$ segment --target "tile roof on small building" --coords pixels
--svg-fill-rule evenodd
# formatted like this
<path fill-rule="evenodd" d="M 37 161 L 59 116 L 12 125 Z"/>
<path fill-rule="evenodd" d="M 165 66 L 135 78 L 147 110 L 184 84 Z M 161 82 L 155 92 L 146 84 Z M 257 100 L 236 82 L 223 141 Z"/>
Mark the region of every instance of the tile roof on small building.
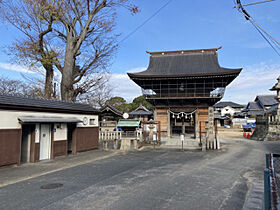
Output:
<path fill-rule="evenodd" d="M 145 106 L 141 105 L 133 111 L 128 114 L 133 116 L 138 115 L 143 115 L 141 116 L 146 115 L 152 115 L 153 113 L 153 112 L 148 110 Z"/>
<path fill-rule="evenodd" d="M 249 102 L 246 107 L 243 111 L 244 112 L 248 115 L 264 115 L 265 113 L 269 113 L 267 111 L 267 109 L 273 111 L 271 108 L 276 106 L 278 103 L 276 96 L 277 95 L 257 95 L 254 102 Z"/>
<path fill-rule="evenodd" d="M 223 108 L 228 106 L 234 108 L 244 108 L 244 106 L 230 101 L 221 101 L 223 102 L 219 102 L 213 106 L 216 108 Z"/>
<path fill-rule="evenodd" d="M 76 103 L 70 102 L 66 102 L 55 100 L 46 99 L 40 98 L 35 98 L 19 96 L 7 95 L 1 95 L 0 93 L 0 109 L 25 110 L 31 111 L 50 112 L 74 113 L 81 114 L 98 114 L 99 112 L 98 110 L 87 104 Z"/>
<path fill-rule="evenodd" d="M 263 113 L 267 114 L 272 115 L 277 115 L 278 104 L 276 104 L 272 106 L 271 107 Z"/>
<path fill-rule="evenodd" d="M 260 95 L 256 96 L 255 102 L 259 102 L 260 106 L 264 107 L 263 108 L 267 106 L 271 106 L 277 104 L 278 104 L 278 99 L 277 101 L 276 95 Z"/>
<path fill-rule="evenodd" d="M 101 113 L 107 111 L 111 111 L 117 115 L 120 116 L 124 115 L 122 114 L 124 113 L 118 110 L 112 106 L 108 104 L 107 104 L 101 108 L 100 111 Z"/>
<path fill-rule="evenodd" d="M 129 119 L 120 119 L 118 122 L 117 127 L 139 127 L 140 123 L 140 122 L 139 120 Z"/>
<path fill-rule="evenodd" d="M 263 108 L 256 102 L 249 102 L 246 108 L 246 109 L 250 110 L 259 111 L 263 111 Z"/>

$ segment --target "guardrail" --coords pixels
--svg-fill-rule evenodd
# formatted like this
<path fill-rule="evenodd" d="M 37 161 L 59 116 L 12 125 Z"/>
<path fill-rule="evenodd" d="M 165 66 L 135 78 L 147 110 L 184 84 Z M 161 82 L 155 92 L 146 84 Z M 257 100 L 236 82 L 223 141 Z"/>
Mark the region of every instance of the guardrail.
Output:
<path fill-rule="evenodd" d="M 264 208 L 265 210 L 269 210 L 271 209 L 276 210 L 280 209 L 279 200 L 280 180 L 280 154 L 276 154 L 270 153 L 272 154 L 266 154 L 266 167 L 264 170 Z"/>

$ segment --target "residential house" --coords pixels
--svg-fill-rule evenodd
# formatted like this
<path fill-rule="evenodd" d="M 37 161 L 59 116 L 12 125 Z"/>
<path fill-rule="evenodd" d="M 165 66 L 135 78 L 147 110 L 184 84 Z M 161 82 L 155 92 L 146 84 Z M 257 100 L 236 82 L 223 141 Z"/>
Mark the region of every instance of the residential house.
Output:
<path fill-rule="evenodd" d="M 276 96 L 277 95 L 259 95 L 255 98 L 254 102 L 249 102 L 246 107 L 242 112 L 247 116 L 251 116 L 264 115 L 265 111 L 269 110 L 270 108 L 278 103 Z"/>
<path fill-rule="evenodd" d="M 229 116 L 234 116 L 234 114 L 240 112 L 243 108 L 244 110 L 244 105 L 242 105 L 229 101 L 221 101 L 223 102 L 218 102 L 218 103 L 214 105 L 214 113 L 216 114 L 220 114 L 220 116 L 226 116 L 231 115 Z"/>

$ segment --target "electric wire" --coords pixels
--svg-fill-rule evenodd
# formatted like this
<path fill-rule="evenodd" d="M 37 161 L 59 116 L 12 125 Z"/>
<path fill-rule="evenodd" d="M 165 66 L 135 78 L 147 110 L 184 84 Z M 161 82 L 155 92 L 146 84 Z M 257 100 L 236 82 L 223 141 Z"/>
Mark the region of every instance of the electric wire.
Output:
<path fill-rule="evenodd" d="M 245 6 L 250 6 L 259 4 L 264 3 L 271 2 L 272 1 L 276 1 L 274 0 L 264 0 L 266 1 L 261 1 L 253 3 L 245 4 L 241 5 L 244 7 Z M 236 6 L 233 8 L 238 8 L 238 6 L 235 2 Z"/>
<path fill-rule="evenodd" d="M 234 2 L 236 6 L 233 8 L 237 8 L 239 12 L 243 14 L 247 20 L 249 20 L 256 29 L 266 41 L 279 56 L 280 56 L 280 43 L 267 32 L 259 25 L 255 22 L 253 18 L 244 10 L 243 6 L 240 2 L 240 0 L 236 0 L 238 1 Z M 270 2 L 268 1 L 264 1 L 260 2 L 253 3 L 250 5 L 253 5 L 257 3 L 261 3 Z M 278 49 L 278 50 L 276 49 L 277 47 Z M 274 45 L 276 46 L 273 46 Z"/>
<path fill-rule="evenodd" d="M 265 36 L 257 26 L 251 21 L 250 21 L 252 24 L 261 35 L 273 49 L 280 57 L 280 54 L 277 50 L 267 38 L 266 36 L 265 38 Z"/>
<path fill-rule="evenodd" d="M 255 22 L 253 18 L 248 15 L 248 14 L 244 12 L 244 10 L 239 11 L 245 16 L 247 20 L 249 20 L 256 29 L 261 35 L 268 43 L 280 57 L 280 53 L 275 48 L 272 44 L 273 43 L 280 51 L 280 43 L 275 39 L 268 33 L 259 25 Z M 267 37 L 262 33 L 264 33 L 268 36 L 268 40 Z M 269 40 L 270 38 L 270 42 Z"/>
<path fill-rule="evenodd" d="M 126 36 L 121 40 L 120 40 L 118 44 L 119 44 L 126 40 L 141 28 L 146 24 L 153 18 L 163 10 L 166 6 L 170 4 L 173 0 L 170 0 L 167 2 L 162 6 L 154 13 L 141 24 L 138 26 Z"/>

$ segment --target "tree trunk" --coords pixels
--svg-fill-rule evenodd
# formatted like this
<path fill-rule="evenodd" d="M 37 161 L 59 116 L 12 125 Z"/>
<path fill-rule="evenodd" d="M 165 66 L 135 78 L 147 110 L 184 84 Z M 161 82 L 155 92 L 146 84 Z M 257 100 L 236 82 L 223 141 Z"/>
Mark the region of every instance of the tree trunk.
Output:
<path fill-rule="evenodd" d="M 44 86 L 45 84 L 44 91 L 44 97 L 50 99 L 52 98 L 53 94 L 53 83 L 54 71 L 52 65 L 44 65 L 44 67 L 46 71 L 45 83 Z"/>
<path fill-rule="evenodd" d="M 62 73 L 61 86 L 61 99 L 64 101 L 75 101 L 74 96 L 73 77 L 73 71 L 75 64 L 74 41 L 74 37 L 73 37 L 71 32 L 70 31 L 67 37 L 67 43 L 65 55 L 64 65 Z"/>

